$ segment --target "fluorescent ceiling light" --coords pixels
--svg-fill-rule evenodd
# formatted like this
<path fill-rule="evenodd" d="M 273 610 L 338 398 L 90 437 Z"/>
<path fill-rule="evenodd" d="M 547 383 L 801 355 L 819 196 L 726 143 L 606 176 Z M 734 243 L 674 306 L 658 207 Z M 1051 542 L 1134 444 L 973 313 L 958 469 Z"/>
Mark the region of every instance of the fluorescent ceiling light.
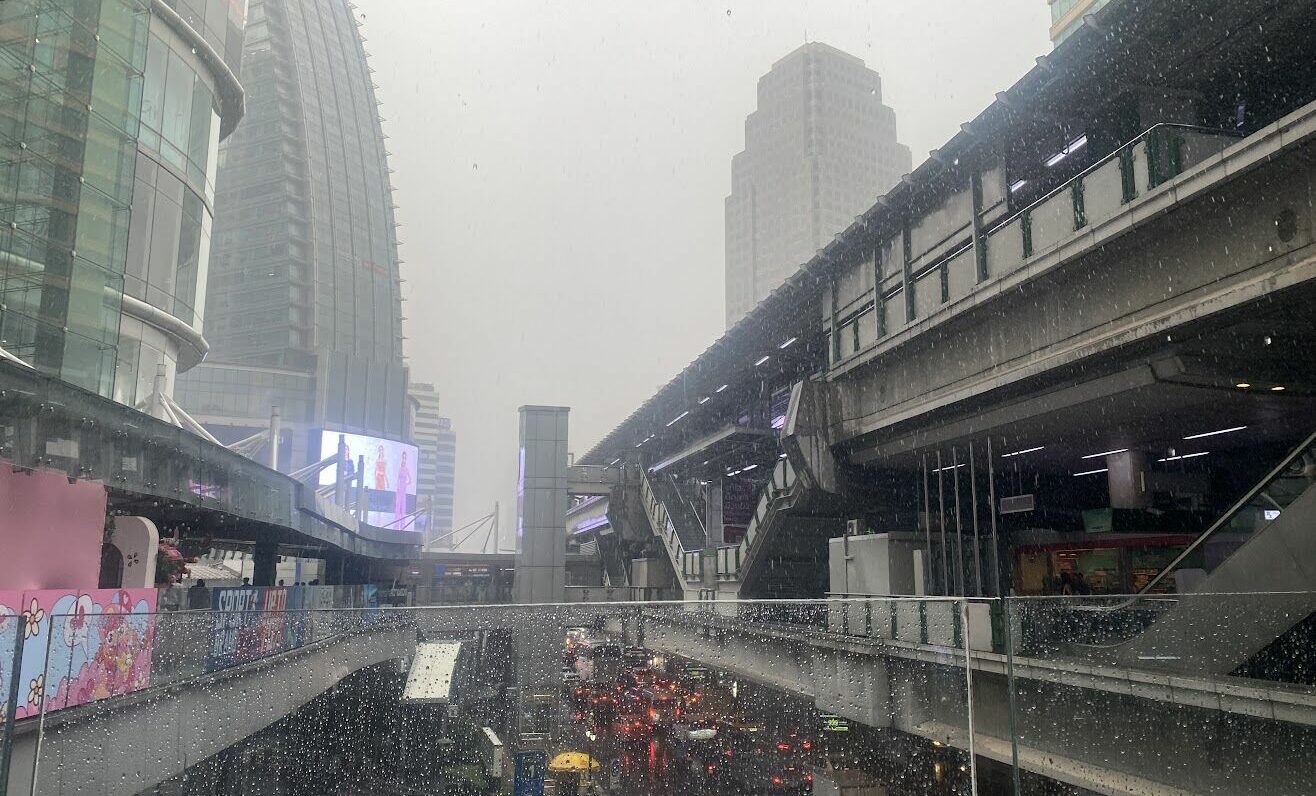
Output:
<path fill-rule="evenodd" d="M 751 470 L 755 469 L 759 466 L 756 464 L 749 464 L 743 468 L 740 472 L 747 472 Z"/>
<path fill-rule="evenodd" d="M 1246 429 L 1246 425 L 1233 427 L 1207 432 L 1186 436 L 1182 438 L 1185 440 L 1190 440 L 1203 438 L 1221 434 L 1230 433 Z"/>
<path fill-rule="evenodd" d="M 724 391 L 728 388 L 729 384 L 724 384 L 715 390 L 716 393 L 720 393 Z"/>
<path fill-rule="evenodd" d="M 1083 476 L 1104 473 L 1108 472 L 1108 468 L 1100 468 L 1102 469 L 1097 469 L 1086 471 L 1077 472 L 1072 474 L 1074 476 Z"/>
<path fill-rule="evenodd" d="M 1169 462 L 1209 455 L 1207 451 L 1202 451 L 1189 454 L 1171 456 L 1169 457 L 1158 459 L 1158 462 Z"/>
<path fill-rule="evenodd" d="M 666 426 L 669 427 L 673 425 L 678 422 L 689 414 L 689 410 L 684 411 L 674 418 L 666 423 Z"/>
<path fill-rule="evenodd" d="M 792 337 L 779 345 L 779 349 L 785 349 L 797 341 L 798 337 Z"/>
<path fill-rule="evenodd" d="M 1007 453 L 1002 455 L 1002 458 L 1007 458 L 1030 453 L 1040 451 L 1044 449 L 1044 446 L 1038 446 Z"/>
<path fill-rule="evenodd" d="M 754 366 L 759 366 L 765 363 L 770 359 L 770 355 L 765 355 L 754 363 Z"/>
<path fill-rule="evenodd" d="M 1125 448 L 1117 449 L 1083 456 L 1079 458 L 1086 459 L 1090 459 L 1103 457 L 1129 451 L 1126 447 Z"/>
<path fill-rule="evenodd" d="M 711 396 L 704 396 L 698 400 L 698 404 L 701 405 L 706 404 L 710 399 L 711 401 Z"/>
<path fill-rule="evenodd" d="M 940 468 L 935 468 L 930 472 L 936 473 L 953 470 L 954 469 L 967 466 L 967 463 L 958 463 L 960 464 L 948 465 L 944 466 Z"/>

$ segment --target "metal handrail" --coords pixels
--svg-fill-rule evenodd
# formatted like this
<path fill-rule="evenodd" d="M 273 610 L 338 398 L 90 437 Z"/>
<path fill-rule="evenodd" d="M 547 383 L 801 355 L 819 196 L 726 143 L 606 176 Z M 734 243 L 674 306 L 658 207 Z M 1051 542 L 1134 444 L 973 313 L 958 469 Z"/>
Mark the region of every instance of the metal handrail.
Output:
<path fill-rule="evenodd" d="M 737 578 L 749 558 L 749 553 L 754 547 L 753 540 L 759 536 L 757 529 L 766 523 L 767 519 L 776 509 L 775 504 L 790 492 L 800 480 L 797 474 L 793 479 L 789 474 L 794 472 L 787 460 L 780 460 L 775 467 L 772 475 L 766 485 L 766 491 L 760 498 L 755 513 L 746 529 L 744 537 L 737 546 L 740 550 L 737 572 Z M 780 488 L 776 484 L 778 467 L 782 472 Z M 761 514 L 758 506 L 764 507 Z"/>
<path fill-rule="evenodd" d="M 652 530 L 662 539 L 671 559 L 675 570 L 682 581 L 684 581 L 684 548 L 666 509 L 652 488 L 647 472 L 641 467 L 641 495 Z M 669 524 L 671 524 L 671 533 L 666 532 Z"/>
<path fill-rule="evenodd" d="M 1144 141 L 1156 131 L 1170 128 L 1200 133 L 1206 133 L 1223 137 L 1239 139 L 1244 138 L 1243 134 L 1236 131 L 1180 123 L 1162 122 L 1153 125 L 1094 162 L 1050 191 L 1014 212 L 1008 214 L 989 228 L 984 230 L 984 234 L 988 235 L 1067 190 L 1076 183 L 1118 157 L 1124 150 L 1129 149 Z"/>

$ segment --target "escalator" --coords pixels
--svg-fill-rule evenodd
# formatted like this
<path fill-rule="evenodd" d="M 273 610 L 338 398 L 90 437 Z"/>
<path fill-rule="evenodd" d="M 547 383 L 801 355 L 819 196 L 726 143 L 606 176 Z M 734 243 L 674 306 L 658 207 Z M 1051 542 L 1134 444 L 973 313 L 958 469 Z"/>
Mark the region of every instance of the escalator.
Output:
<path fill-rule="evenodd" d="M 1316 611 L 1316 435 L 1312 433 L 1135 596 L 1115 606 L 1093 609 L 1105 627 L 1124 627 L 1123 642 L 1077 646 L 1078 650 L 1094 660 L 1134 668 L 1168 669 L 1180 673 L 1223 675 L 1234 671 Z M 1194 584 L 1185 593 L 1157 594 L 1171 581 Z M 1200 557 L 1207 564 L 1191 571 L 1183 565 Z M 1215 547 L 1212 556 L 1201 555 L 1210 545 Z"/>

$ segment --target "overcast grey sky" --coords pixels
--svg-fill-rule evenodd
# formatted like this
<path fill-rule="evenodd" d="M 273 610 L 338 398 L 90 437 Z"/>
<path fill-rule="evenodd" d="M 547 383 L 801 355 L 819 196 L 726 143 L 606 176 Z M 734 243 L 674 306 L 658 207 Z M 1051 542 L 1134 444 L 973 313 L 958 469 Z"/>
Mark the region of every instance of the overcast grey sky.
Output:
<path fill-rule="evenodd" d="M 1047 0 L 885 0 L 878 2 L 775 0 L 719 4 L 687 1 L 356 0 L 376 73 L 400 209 L 407 345 L 413 380 L 434 381 L 458 434 L 456 524 L 484 515 L 501 499 L 504 530 L 513 525 L 518 406 L 531 403 L 571 406 L 571 449 L 581 455 L 723 332 L 723 201 L 730 189 L 730 158 L 743 148 L 743 120 L 755 107 L 757 80 L 775 61 L 807 40 L 826 42 L 863 59 L 883 77 L 884 101 L 897 112 L 900 139 L 920 162 L 1049 50 Z"/>

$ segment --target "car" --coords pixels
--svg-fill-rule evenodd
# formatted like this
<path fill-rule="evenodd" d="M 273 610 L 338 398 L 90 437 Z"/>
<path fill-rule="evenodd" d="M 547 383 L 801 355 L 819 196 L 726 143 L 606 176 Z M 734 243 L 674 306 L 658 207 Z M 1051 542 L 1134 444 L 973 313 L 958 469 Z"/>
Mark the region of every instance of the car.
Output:
<path fill-rule="evenodd" d="M 623 651 L 623 659 L 626 666 L 631 669 L 648 669 L 651 658 L 651 654 L 646 648 L 638 646 L 626 646 Z"/>
<path fill-rule="evenodd" d="M 648 742 L 653 736 L 653 727 L 642 719 L 640 715 L 628 712 L 617 713 L 612 722 L 612 729 L 618 740 L 629 742 Z"/>

